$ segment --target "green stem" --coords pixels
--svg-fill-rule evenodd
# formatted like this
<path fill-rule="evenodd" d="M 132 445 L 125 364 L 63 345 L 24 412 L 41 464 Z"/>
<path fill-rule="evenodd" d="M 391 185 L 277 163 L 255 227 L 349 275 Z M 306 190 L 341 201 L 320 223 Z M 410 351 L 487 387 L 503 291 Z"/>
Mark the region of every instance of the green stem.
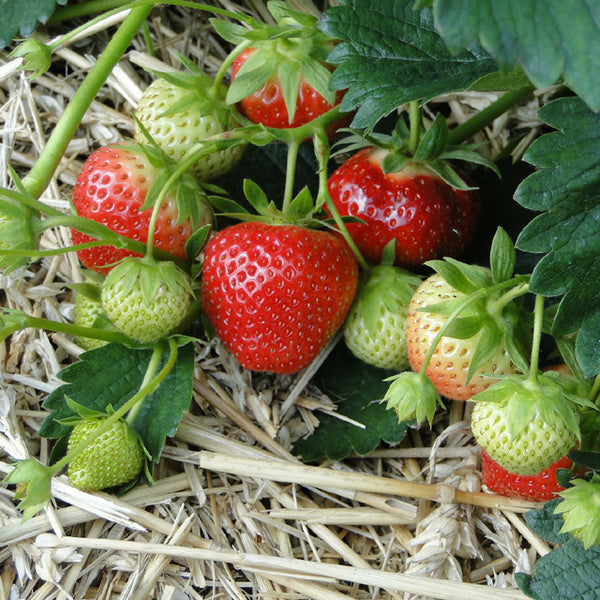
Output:
<path fill-rule="evenodd" d="M 143 379 L 141 385 L 141 389 L 144 389 L 152 380 L 158 370 L 163 354 L 161 345 L 157 345 L 154 349 Z M 142 405 L 142 402 L 138 402 L 130 409 L 125 419 L 128 425 L 132 426 L 139 411 Z"/>
<path fill-rule="evenodd" d="M 508 92 L 484 109 L 480 111 L 468 120 L 450 131 L 448 141 L 448 145 L 456 145 L 460 144 L 480 131 L 490 124 L 497 118 L 503 114 L 513 106 L 528 97 L 533 92 L 534 88 L 529 86 Z"/>
<path fill-rule="evenodd" d="M 330 196 L 328 188 L 328 174 L 327 170 L 330 153 L 330 147 L 324 126 L 317 128 L 313 137 L 315 152 L 319 167 L 318 169 L 319 183 L 317 199 L 316 203 L 318 208 L 325 204 L 337 227 L 355 256 L 362 269 L 366 272 L 370 271 L 370 267 L 357 246 L 353 239 L 350 235 L 346 226 Z"/>
<path fill-rule="evenodd" d="M 92 14 L 103 13 L 112 9 L 117 9 L 121 10 L 127 5 L 131 3 L 127 0 L 90 0 L 77 4 L 70 4 L 66 6 L 57 8 L 51 16 L 48 22 L 53 23 L 67 21 L 77 18 L 86 17 Z"/>
<path fill-rule="evenodd" d="M 418 146 L 421 128 L 421 117 L 420 104 L 418 100 L 412 100 L 409 105 L 409 114 L 410 134 L 408 151 L 413 156 Z"/>
<path fill-rule="evenodd" d="M 246 40 L 235 47 L 226 57 L 221 64 L 215 76 L 212 86 L 215 95 L 217 95 L 220 86 L 225 76 L 235 59 L 246 49 L 251 46 L 252 42 L 251 40 Z"/>
<path fill-rule="evenodd" d="M 536 380 L 539 370 L 539 357 L 542 333 L 542 327 L 544 311 L 544 297 L 538 294 L 535 298 L 534 315 L 534 321 L 529 375 L 528 380 L 532 382 Z"/>
<path fill-rule="evenodd" d="M 300 143 L 296 140 L 295 140 L 288 143 L 288 150 L 286 167 L 285 186 L 282 207 L 282 212 L 285 214 L 288 210 L 293 198 L 293 192 L 298 154 Z"/>
<path fill-rule="evenodd" d="M 133 8 L 112 38 L 99 58 L 77 90 L 61 116 L 38 159 L 28 174 L 23 180 L 23 184 L 30 194 L 37 199 L 47 187 L 82 119 L 109 75 L 127 49 L 154 5 Z"/>
<path fill-rule="evenodd" d="M 94 440 L 98 438 L 112 427 L 114 423 L 123 417 L 127 412 L 131 410 L 147 396 L 155 391 L 172 369 L 176 361 L 178 352 L 176 342 L 170 338 L 169 343 L 170 356 L 166 363 L 159 373 L 141 386 L 137 393 L 127 401 L 112 414 L 105 419 L 95 431 L 87 436 L 59 461 L 52 466 L 53 473 L 57 473 L 72 460 L 76 456 L 85 450 Z M 148 366 L 147 372 L 156 368 L 155 354 L 159 353 L 159 360 L 163 352 L 162 346 L 157 346 L 154 351 L 153 357 Z"/>

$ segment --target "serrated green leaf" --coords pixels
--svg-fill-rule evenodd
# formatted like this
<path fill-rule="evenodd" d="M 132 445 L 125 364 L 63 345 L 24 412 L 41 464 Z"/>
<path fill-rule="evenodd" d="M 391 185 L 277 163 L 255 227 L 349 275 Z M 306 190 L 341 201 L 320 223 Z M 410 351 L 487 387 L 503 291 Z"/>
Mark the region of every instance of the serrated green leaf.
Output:
<path fill-rule="evenodd" d="M 478 40 L 492 56 L 503 70 L 521 65 L 526 75 L 536 87 L 545 88 L 561 79 L 594 110 L 600 110 L 600 94 L 596 77 L 591 75 L 600 72 L 600 4 L 586 0 L 547 0 L 543 2 L 520 2 L 513 0 L 500 2 L 493 0 L 435 0 L 434 5 L 435 24 L 452 52 L 459 52 Z"/>
<path fill-rule="evenodd" d="M 59 421 L 75 414 L 66 401 L 67 396 L 78 404 L 97 411 L 105 412 L 110 405 L 116 410 L 136 393 L 142 384 L 145 372 L 152 355 L 152 350 L 137 350 L 117 344 L 110 344 L 80 355 L 81 360 L 63 369 L 59 374 L 60 379 L 66 383 L 53 391 L 46 399 L 43 406 L 51 412 L 43 422 L 39 432 L 42 437 L 61 438 L 69 433 L 70 428 L 61 425 Z M 175 366 L 155 391 L 145 398 L 131 425 L 139 433 L 154 462 L 158 460 L 166 437 L 174 435 L 183 411 L 187 410 L 191 399 L 194 353 L 192 344 L 180 348 Z"/>
<path fill-rule="evenodd" d="M 516 201 L 524 207 L 542 212 L 522 230 L 515 245 L 521 250 L 544 254 L 532 273 L 531 291 L 546 296 L 562 296 L 553 325 L 553 331 L 557 336 L 580 330 L 577 349 L 584 375 L 590 377 L 600 373 L 600 360 L 594 347 L 600 337 L 600 320 L 596 317 L 600 312 L 600 254 L 597 249 L 600 245 L 600 195 L 600 114 L 594 113 L 578 98 L 564 98 L 550 103 L 540 110 L 540 115 L 548 125 L 560 129 L 540 137 L 528 150 L 524 158 L 540 169 L 522 181 L 515 194 Z"/>
<path fill-rule="evenodd" d="M 25 37 L 29 37 L 35 30 L 39 23 L 46 22 L 51 15 L 55 11 L 57 4 L 62 5 L 66 4 L 67 0 L 2 0 L 1 5 L 2 20 L 0 18 L 0 49 L 5 47 L 14 39 L 18 36 Z"/>
<path fill-rule="evenodd" d="M 366 426 L 364 428 L 332 416 L 319 414 L 320 425 L 311 435 L 295 443 L 294 452 L 306 462 L 312 462 L 327 457 L 333 460 L 341 460 L 353 452 L 362 455 L 366 455 L 377 447 L 383 441 L 390 444 L 397 444 L 403 439 L 407 425 L 399 422 L 393 411 L 387 410 L 381 402 L 389 385 L 383 379 L 392 373 L 370 366 L 355 358 L 343 344 L 338 344 L 317 374 L 315 382 L 337 405 L 337 412 Z"/>
<path fill-rule="evenodd" d="M 420 11 L 414 9 L 414 0 L 382 0 L 377 3 L 377 11 L 369 0 L 350 0 L 342 6 L 330 7 L 320 21 L 321 30 L 333 37 L 341 40 L 327 59 L 338 66 L 331 79 L 331 88 L 347 91 L 340 107 L 346 113 L 358 108 L 352 124 L 356 127 L 372 128 L 381 118 L 407 102 L 463 89 L 487 73 L 497 70 L 495 63 L 479 45 L 475 44 L 458 54 L 451 53 L 436 30 L 430 8 Z"/>

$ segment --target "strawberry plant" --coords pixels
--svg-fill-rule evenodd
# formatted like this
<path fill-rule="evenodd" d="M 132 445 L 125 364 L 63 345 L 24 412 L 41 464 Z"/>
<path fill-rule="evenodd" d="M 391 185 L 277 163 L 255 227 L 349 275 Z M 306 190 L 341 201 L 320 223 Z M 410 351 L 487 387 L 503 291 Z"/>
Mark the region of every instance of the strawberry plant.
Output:
<path fill-rule="evenodd" d="M 312 380 L 340 403 L 339 413 L 364 427 L 325 419 L 313 434 L 296 442 L 295 452 L 309 462 L 367 454 L 381 443 L 398 444 L 409 427 L 432 426 L 451 400 L 470 401 L 473 440 L 513 479 L 536 476 L 562 458 L 587 468 L 561 475 L 559 498 L 528 517 L 558 547 L 540 560 L 536 573 L 516 577 L 524 593 L 545 600 L 563 588 L 571 565 L 586 562 L 590 573 L 598 573 L 598 472 L 600 336 L 598 192 L 600 177 L 600 93 L 594 74 L 600 66 L 599 9 L 584 0 L 529 5 L 483 0 L 383 0 L 374 11 L 367 0 L 351 0 L 325 9 L 319 18 L 281 2 L 268 2 L 264 20 L 215 6 L 177 1 L 180 10 L 208 13 L 210 30 L 222 40 L 224 53 L 213 74 L 206 73 L 188 56 L 179 55 L 186 71 L 143 71 L 150 81 L 129 122 L 135 138 L 94 149 L 72 190 L 72 212 L 59 210 L 44 196 L 90 107 L 154 9 L 154 2 L 134 2 L 60 116 L 34 165 L 14 164 L 0 193 L 0 265 L 6 274 L 33 267 L 41 260 L 68 254 L 82 267 L 64 293 L 76 295 L 76 316 L 63 320 L 8 306 L 0 311 L 1 340 L 27 329 L 54 331 L 88 350 L 59 372 L 63 384 L 47 395 L 39 434 L 55 442 L 47 465 L 31 457 L 17 462 L 5 481 L 26 487 L 20 506 L 26 519 L 43 509 L 51 497 L 51 479 L 64 470 L 75 486 L 123 492 L 140 483 L 150 485 L 166 439 L 174 434 L 193 396 L 197 349 L 218 347 L 250 381 L 256 370 L 277 389 L 293 374 Z M 119 5 L 46 43 L 42 34 L 14 45 L 12 57 L 34 78 L 48 70 L 61 47 L 103 17 L 118 14 Z M 0 45 L 17 35 L 28 35 L 57 8 L 50 1 L 29 12 L 11 10 L 0 26 Z M 498 147 L 480 142 L 499 119 L 523 102 L 540 105 L 533 122 L 508 128 Z M 493 200 L 476 189 L 499 187 L 508 157 L 527 169 L 511 191 Z M 458 122 L 451 97 L 481 92 L 489 102 Z M 120 479 L 103 478 L 116 444 L 133 461 Z M 547 358 L 567 363 L 575 379 L 543 370 Z M 44 236 L 57 228 L 71 232 L 70 243 L 47 245 Z M 582 597 L 593 588 L 581 577 L 565 597 Z M 325 356 L 343 335 L 352 357 L 340 345 Z M 299 157 L 309 155 L 311 161 L 301 174 Z M 395 266 L 384 255 L 393 245 Z"/>

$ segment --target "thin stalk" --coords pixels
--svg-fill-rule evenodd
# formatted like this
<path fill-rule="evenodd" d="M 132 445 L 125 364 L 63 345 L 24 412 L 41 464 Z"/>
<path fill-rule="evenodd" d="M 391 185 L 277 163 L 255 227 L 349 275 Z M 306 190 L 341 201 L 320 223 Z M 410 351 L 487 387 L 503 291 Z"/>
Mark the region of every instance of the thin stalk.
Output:
<path fill-rule="evenodd" d="M 153 352 L 140 387 L 144 389 L 152 380 L 158 370 L 163 354 L 161 345 L 160 344 L 154 347 Z M 133 423 L 142 405 L 142 402 L 137 402 L 129 411 L 125 419 L 128 425 L 132 426 Z"/>
<path fill-rule="evenodd" d="M 328 188 L 328 174 L 327 169 L 330 153 L 330 147 L 324 127 L 318 127 L 315 132 L 313 139 L 316 157 L 319 165 L 318 172 L 319 182 L 318 186 L 317 205 L 319 207 L 325 204 L 337 227 L 355 256 L 360 266 L 367 273 L 371 268 L 365 259 L 353 239 L 350 235 L 346 226 L 330 196 Z"/>
<path fill-rule="evenodd" d="M 87 436 L 59 461 L 52 465 L 52 469 L 54 473 L 58 472 L 70 462 L 76 456 L 82 452 L 95 440 L 111 428 L 113 424 L 123 417 L 127 413 L 131 410 L 147 396 L 155 391 L 171 370 L 175 364 L 178 352 L 176 341 L 169 339 L 169 357 L 164 366 L 158 374 L 150 379 L 146 384 L 141 386 L 137 393 L 112 414 L 107 417 L 95 431 Z M 152 359 L 158 351 L 162 355 L 163 349 L 161 346 L 156 346 Z M 151 360 L 147 370 L 155 369 L 155 361 Z"/>
<path fill-rule="evenodd" d="M 528 86 L 523 88 L 506 93 L 487 107 L 476 114 L 468 120 L 455 128 L 449 132 L 448 145 L 458 145 L 471 137 L 493 122 L 497 118 L 503 114 L 513 106 L 531 95 L 535 88 Z"/>
<path fill-rule="evenodd" d="M 55 127 L 38 159 L 23 181 L 23 185 L 33 197 L 38 198 L 47 187 L 82 119 L 108 77 L 127 49 L 148 15 L 152 9 L 153 5 L 140 6 L 132 10 L 122 23 L 68 104 Z"/>
<path fill-rule="evenodd" d="M 410 154 L 414 155 L 418 146 L 420 136 L 421 122 L 421 112 L 419 102 L 417 99 L 410 102 L 409 109 L 409 116 L 410 132 L 409 145 L 408 149 Z"/>
<path fill-rule="evenodd" d="M 300 144 L 299 140 L 293 140 L 288 143 L 288 150 L 286 168 L 286 172 L 284 193 L 282 205 L 282 212 L 285 214 L 288 210 L 293 198 L 293 192 L 298 153 Z"/>
<path fill-rule="evenodd" d="M 528 381 L 533 382 L 536 380 L 539 370 L 539 359 L 542 331 L 542 327 L 544 311 L 544 297 L 538 294 L 535 298 L 534 313 L 534 320 L 530 366 Z"/>

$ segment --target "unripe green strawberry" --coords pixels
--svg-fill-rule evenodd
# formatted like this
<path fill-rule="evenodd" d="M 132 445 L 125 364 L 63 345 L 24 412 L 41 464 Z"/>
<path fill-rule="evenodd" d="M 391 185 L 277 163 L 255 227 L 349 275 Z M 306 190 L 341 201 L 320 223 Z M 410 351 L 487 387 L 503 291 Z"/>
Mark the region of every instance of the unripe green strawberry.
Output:
<path fill-rule="evenodd" d="M 471 419 L 471 428 L 477 442 L 494 460 L 508 471 L 522 475 L 533 475 L 545 469 L 572 450 L 579 438 L 579 420 L 576 401 L 556 378 L 545 374 L 541 374 L 532 380 L 523 375 L 510 375 L 472 398 L 476 402 Z"/>
<path fill-rule="evenodd" d="M 237 125 L 232 108 L 224 103 L 225 91 L 224 86 L 214 87 L 214 80 L 196 69 L 194 73 L 164 73 L 147 87 L 139 102 L 135 113 L 139 121 L 159 147 L 176 162 L 180 162 L 183 156 L 201 141 L 232 129 Z M 190 172 L 201 181 L 206 181 L 223 175 L 233 168 L 243 154 L 244 146 L 240 144 L 222 148 L 203 156 L 190 167 Z M 142 143 L 147 141 L 139 125 L 136 122 L 135 140 Z"/>
<path fill-rule="evenodd" d="M 356 357 L 371 365 L 386 369 L 405 370 L 409 366 L 406 342 L 406 317 L 409 302 L 416 288 L 422 282 L 419 278 L 399 268 L 389 265 L 379 265 L 371 269 L 368 279 L 359 292 L 345 322 L 344 329 L 344 337 L 346 345 Z"/>
<path fill-rule="evenodd" d="M 579 479 L 572 480 L 572 486 L 559 493 L 563 500 L 556 507 L 554 512 L 563 516 L 564 524 L 559 533 L 570 533 L 582 542 L 586 548 L 600 543 L 600 476 L 596 473 L 591 480 Z"/>
<path fill-rule="evenodd" d="M 68 476 L 71 483 L 74 487 L 87 491 L 94 491 L 126 484 L 138 476 L 142 470 L 144 454 L 138 434 L 124 421 L 120 420 L 115 422 L 108 430 L 95 439 L 68 464 Z M 83 419 L 74 426 L 69 438 L 67 452 L 71 451 L 88 436 L 96 431 L 100 425 L 104 423 L 106 417 L 95 417 Z"/>
<path fill-rule="evenodd" d="M 92 284 L 83 284 L 83 286 L 77 288 L 74 303 L 74 312 L 75 324 L 79 326 L 94 328 L 109 328 L 111 325 L 106 316 L 102 307 L 100 296 L 100 289 Z M 92 350 L 106 345 L 107 341 L 85 336 L 77 336 L 75 340 L 82 349 L 87 350 Z"/>
<path fill-rule="evenodd" d="M 191 301 L 191 283 L 189 277 L 173 263 L 169 261 L 158 262 L 144 258 L 130 257 L 125 259 L 110 272 L 103 284 L 101 294 L 102 306 L 107 316 L 120 331 L 139 343 L 151 343 L 171 333 L 182 321 L 186 315 Z"/>

